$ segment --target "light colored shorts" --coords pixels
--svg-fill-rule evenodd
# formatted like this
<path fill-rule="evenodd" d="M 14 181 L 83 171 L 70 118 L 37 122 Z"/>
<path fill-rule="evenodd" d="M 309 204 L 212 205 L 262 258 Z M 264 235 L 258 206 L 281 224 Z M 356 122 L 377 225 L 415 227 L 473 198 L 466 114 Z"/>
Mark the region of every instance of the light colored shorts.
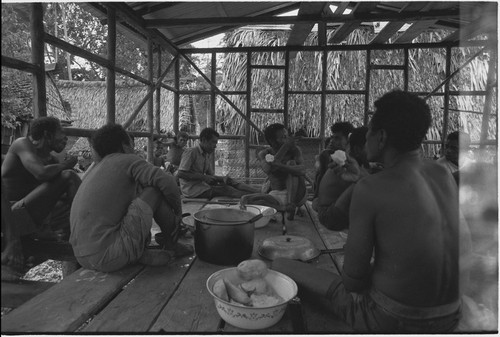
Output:
<path fill-rule="evenodd" d="M 285 206 L 288 204 L 287 195 L 287 190 L 285 189 L 283 190 L 271 190 L 269 193 L 269 195 L 273 196 L 280 204 L 280 205 Z"/>
<path fill-rule="evenodd" d="M 143 254 L 146 246 L 150 238 L 150 234 L 153 216 L 153 212 L 149 205 L 140 198 L 136 198 L 132 202 L 129 207 L 127 212 L 118 225 L 119 229 L 116 233 L 114 241 L 102 252 L 88 256 L 82 257 L 77 257 L 78 262 L 85 268 L 106 272 L 114 271 L 122 268 L 127 265 L 137 262 Z"/>

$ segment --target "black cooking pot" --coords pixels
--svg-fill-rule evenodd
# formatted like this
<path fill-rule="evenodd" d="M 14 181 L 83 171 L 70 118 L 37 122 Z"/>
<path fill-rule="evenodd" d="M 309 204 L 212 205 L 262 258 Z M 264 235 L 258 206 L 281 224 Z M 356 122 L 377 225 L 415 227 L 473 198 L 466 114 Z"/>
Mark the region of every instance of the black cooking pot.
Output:
<path fill-rule="evenodd" d="M 251 256 L 253 250 L 254 236 L 254 222 L 261 218 L 262 214 L 255 215 L 249 212 L 237 209 L 229 208 L 218 208 L 198 211 L 192 216 L 195 220 L 195 231 L 194 236 L 195 250 L 198 257 L 204 261 L 219 265 L 235 265 L 247 259 Z"/>

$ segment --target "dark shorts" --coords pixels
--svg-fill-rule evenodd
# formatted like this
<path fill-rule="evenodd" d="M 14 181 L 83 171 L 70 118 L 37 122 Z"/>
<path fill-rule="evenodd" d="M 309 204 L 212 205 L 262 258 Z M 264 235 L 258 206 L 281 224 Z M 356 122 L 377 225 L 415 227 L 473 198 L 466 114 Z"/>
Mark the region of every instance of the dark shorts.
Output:
<path fill-rule="evenodd" d="M 383 294 L 375 290 L 365 294 L 357 294 L 347 292 L 340 277 L 333 281 L 327 293 L 327 298 L 331 305 L 331 310 L 354 329 L 359 332 L 394 333 L 413 333 L 417 334 L 426 333 L 445 333 L 453 332 L 458 325 L 461 315 L 461 310 L 459 302 L 440 307 L 424 308 L 424 309 L 407 306 L 396 302 Z"/>

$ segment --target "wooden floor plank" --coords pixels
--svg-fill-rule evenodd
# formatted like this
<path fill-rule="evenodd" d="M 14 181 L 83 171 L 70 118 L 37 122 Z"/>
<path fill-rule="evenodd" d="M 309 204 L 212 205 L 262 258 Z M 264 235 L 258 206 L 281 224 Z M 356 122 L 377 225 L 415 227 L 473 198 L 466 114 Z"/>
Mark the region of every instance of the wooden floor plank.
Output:
<path fill-rule="evenodd" d="M 1 287 L 1 308 L 16 308 L 29 300 L 45 291 L 57 283 L 53 282 L 47 282 L 35 281 L 21 280 L 16 282 L 2 282 Z"/>
<path fill-rule="evenodd" d="M 141 265 L 133 265 L 112 273 L 105 273 L 84 269 L 80 269 L 49 289 L 20 306 L 2 318 L 1 332 L 70 332 L 76 329 L 104 306 L 136 275 L 145 267 Z"/>
<path fill-rule="evenodd" d="M 85 332 L 147 332 L 154 322 L 158 314 L 165 305 L 176 290 L 188 270 L 194 261 L 194 256 L 182 258 L 167 266 L 163 267 L 147 267 L 104 309 L 97 315 L 92 320 L 82 331 Z M 200 203 L 189 203 L 183 204 L 183 212 L 193 214 L 201 208 L 204 204 Z M 182 239 L 179 241 L 193 245 L 193 238 L 189 239 Z M 153 229 L 153 236 L 156 230 Z"/>

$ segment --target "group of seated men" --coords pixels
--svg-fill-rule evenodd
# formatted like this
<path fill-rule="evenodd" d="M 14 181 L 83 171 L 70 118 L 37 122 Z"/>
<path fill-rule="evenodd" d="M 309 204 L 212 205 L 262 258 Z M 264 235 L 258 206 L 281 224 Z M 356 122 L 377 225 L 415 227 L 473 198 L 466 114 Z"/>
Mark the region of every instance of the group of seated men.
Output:
<path fill-rule="evenodd" d="M 468 231 L 465 223 L 459 219 L 457 185 L 448 169 L 436 162 L 422 159 L 420 147 L 432 121 L 429 108 L 423 100 L 414 95 L 400 91 L 392 91 L 375 102 L 376 110 L 368 126 L 350 130 L 340 142 L 347 152 L 346 164 L 329 163 L 318 183 L 318 194 L 314 204 L 322 223 L 334 230 L 349 228 L 342 274 L 338 275 L 301 262 L 284 259 L 273 260 L 272 268 L 292 277 L 304 294 L 326 304 L 331 310 L 358 331 L 389 332 L 450 332 L 457 326 L 460 315 L 460 287 L 465 286 L 466 276 L 459 267 L 467 253 Z M 77 260 L 83 267 L 104 271 L 113 271 L 135 262 L 156 266 L 168 264 L 173 259 L 193 252 L 192 247 L 178 243 L 182 211 L 181 196 L 207 198 L 222 196 L 241 198 L 241 205 L 253 203 L 269 204 L 291 213 L 306 199 L 304 163 L 301 150 L 282 124 L 271 124 L 263 132 L 270 147 L 258 152 L 258 158 L 262 168 L 269 178 L 269 185 L 261 190 L 215 174 L 213 156 L 220 134 L 208 127 L 200 133 L 198 146 L 184 150 L 178 169 L 179 187 L 174 177 L 134 154 L 133 142 L 121 125 L 112 124 L 103 126 L 94 133 L 91 142 L 94 153 L 95 164 L 82 181 L 70 169 L 77 161 L 72 157 L 61 163 L 56 162 L 50 152 L 61 152 L 67 141 L 57 118 L 43 117 L 33 122 L 29 137 L 17 139 L 11 146 L 2 165 L 3 198 L 12 202 L 12 209 L 24 206 L 37 225 L 32 231 L 41 236 L 55 229 L 68 233 Z M 9 218 L 2 213 L 2 231 L 10 241 L 7 245 L 2 244 L 2 271 L 19 272 L 21 263 L 16 238 L 23 234 L 9 228 Z M 147 249 L 153 218 L 166 237 L 165 249 Z M 65 206 L 66 226 L 60 227 L 58 203 Z M 369 166 L 369 162 L 382 163 L 383 170 Z M 339 219 L 336 225 L 330 225 L 331 219 Z M 337 187 L 343 191 L 331 194 Z"/>

